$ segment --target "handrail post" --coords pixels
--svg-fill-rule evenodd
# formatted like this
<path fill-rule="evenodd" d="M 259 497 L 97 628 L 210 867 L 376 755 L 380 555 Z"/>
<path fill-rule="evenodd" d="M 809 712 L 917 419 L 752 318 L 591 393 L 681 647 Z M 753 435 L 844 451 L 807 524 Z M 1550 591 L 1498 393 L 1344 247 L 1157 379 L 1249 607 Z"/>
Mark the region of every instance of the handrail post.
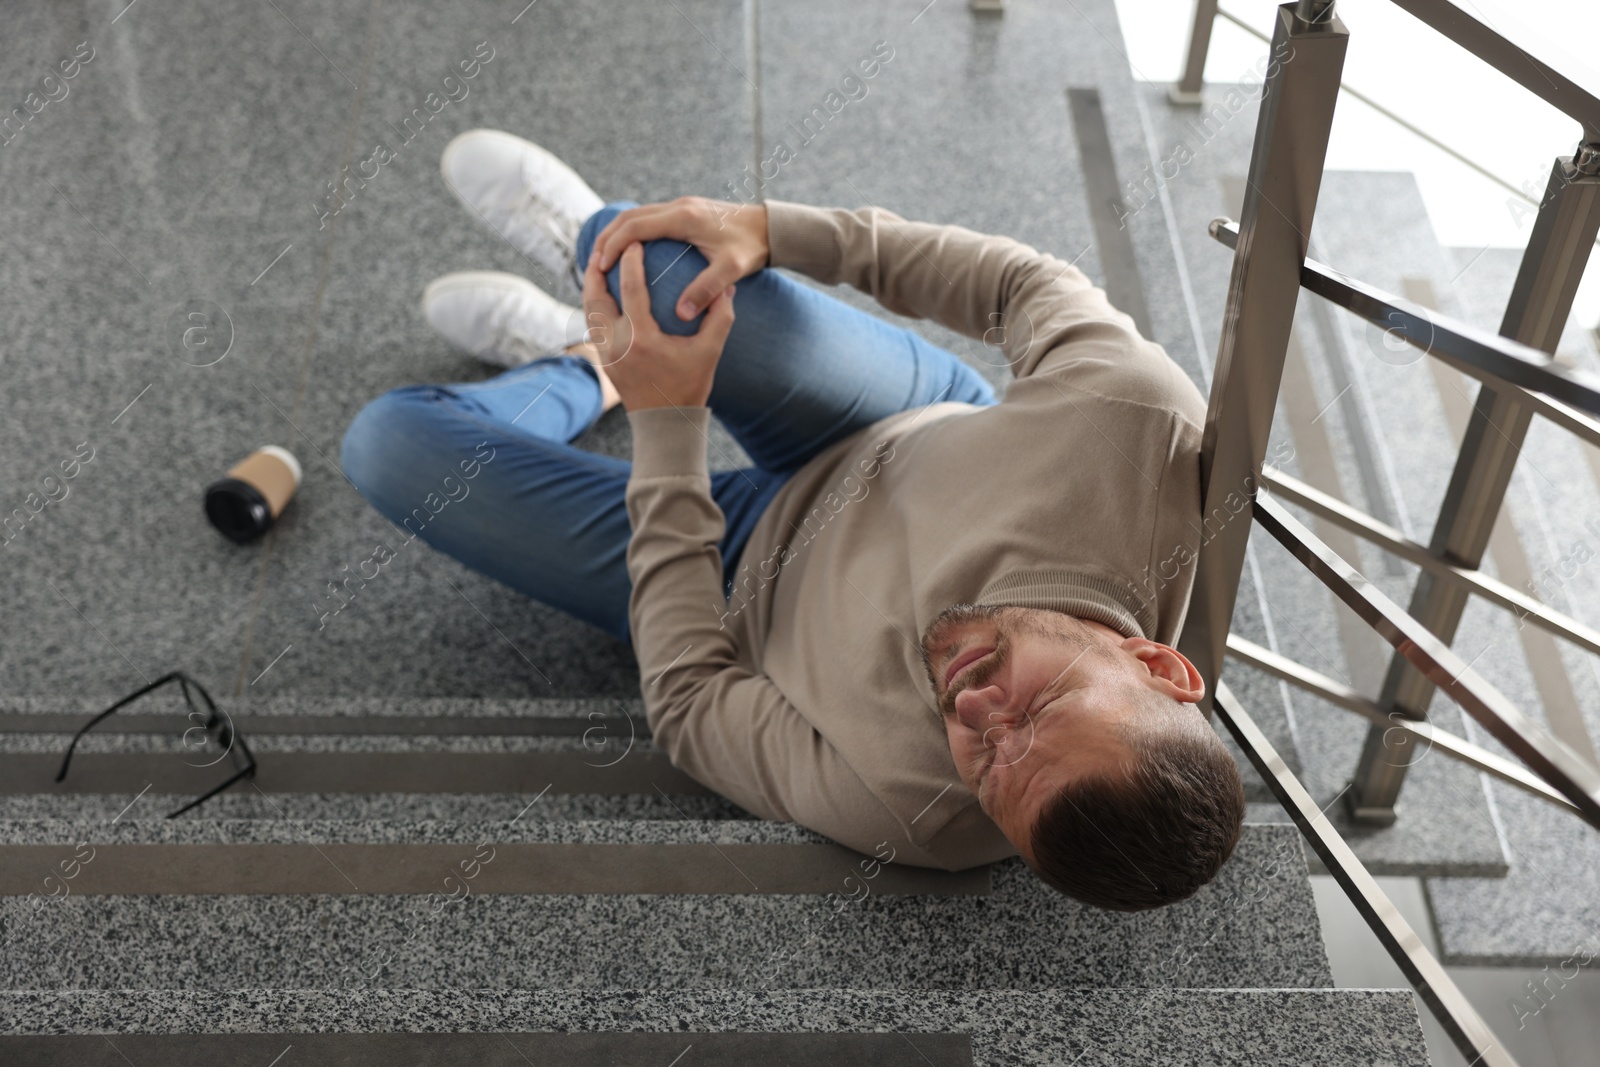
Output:
<path fill-rule="evenodd" d="M 1273 418 L 1320 186 L 1349 34 L 1329 7 L 1315 23 L 1298 18 L 1293 2 L 1278 8 L 1271 55 L 1286 57 L 1269 70 L 1264 87 L 1202 444 L 1201 469 L 1203 507 L 1196 580 L 1179 648 L 1197 667 L 1207 687 L 1203 707 L 1208 714 L 1222 664 L 1251 524 L 1249 502 L 1254 496 Z"/>
<path fill-rule="evenodd" d="M 1501 335 L 1554 354 L 1600 225 L 1600 153 L 1594 145 L 1583 145 L 1573 159 L 1557 158 L 1502 322 Z M 1451 565 L 1472 569 L 1480 567 L 1534 412 L 1513 387 L 1481 386 L 1428 549 Z M 1407 733 L 1370 727 L 1345 801 L 1353 820 L 1372 825 L 1392 825 L 1408 765 L 1416 759 Z M 1408 612 L 1448 645 L 1453 641 L 1468 599 L 1466 589 L 1425 570 L 1419 575 Z M 1415 721 L 1424 719 L 1436 686 L 1397 653 L 1393 656 L 1377 703 L 1392 714 Z"/>
<path fill-rule="evenodd" d="M 1345 894 L 1459 1051 L 1475 1067 L 1517 1067 L 1513 1057 L 1371 875 L 1316 802 L 1279 755 L 1236 697 L 1229 691 L 1218 702 L 1219 718 Z"/>
<path fill-rule="evenodd" d="M 1185 69 L 1179 81 L 1169 89 L 1168 95 L 1171 102 L 1180 105 L 1199 105 L 1202 101 L 1203 80 L 1210 40 L 1217 15 L 1219 0 L 1197 0 L 1188 48 Z"/>

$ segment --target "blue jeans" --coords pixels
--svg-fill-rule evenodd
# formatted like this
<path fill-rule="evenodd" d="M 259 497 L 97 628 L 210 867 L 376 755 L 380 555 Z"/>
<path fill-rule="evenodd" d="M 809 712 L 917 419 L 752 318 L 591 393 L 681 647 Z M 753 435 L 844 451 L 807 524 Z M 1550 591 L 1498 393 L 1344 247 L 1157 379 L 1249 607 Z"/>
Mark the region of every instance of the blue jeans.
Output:
<path fill-rule="evenodd" d="M 384 517 L 465 565 L 631 644 L 627 614 L 631 581 L 624 562 L 631 529 L 623 498 L 631 464 L 570 445 L 601 413 L 599 378 L 590 362 L 557 353 L 478 383 L 400 386 L 371 402 L 355 418 L 343 439 L 341 462 L 346 475 Z M 992 405 L 997 399 L 986 381 L 951 352 L 768 268 L 738 282 L 734 324 L 717 369 L 708 405 L 756 466 L 711 473 L 711 491 L 727 522 L 720 549 L 728 593 L 742 549 L 764 508 L 792 474 L 825 447 L 885 417 L 942 400 Z M 696 332 L 700 319 L 682 323 L 674 311 L 679 295 L 708 262 L 697 249 L 682 242 L 656 239 L 645 246 L 645 269 L 654 317 L 664 332 L 683 335 Z M 595 237 L 611 218 L 634 202 L 608 203 L 581 227 L 575 269 L 584 269 Z M 619 265 L 607 274 L 610 291 L 620 304 Z"/>

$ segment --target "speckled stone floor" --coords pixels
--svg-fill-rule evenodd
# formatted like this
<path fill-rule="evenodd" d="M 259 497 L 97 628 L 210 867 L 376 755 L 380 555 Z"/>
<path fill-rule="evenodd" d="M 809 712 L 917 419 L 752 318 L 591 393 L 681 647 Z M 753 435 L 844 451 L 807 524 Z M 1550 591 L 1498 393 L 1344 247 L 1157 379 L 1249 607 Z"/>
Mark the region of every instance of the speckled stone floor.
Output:
<path fill-rule="evenodd" d="M 1310 1065 L 1363 1064 L 1375 1067 L 1421 1067 L 1428 1062 L 1406 993 L 1396 991 L 1063 991 L 1049 993 L 801 991 L 752 994 L 731 991 L 664 994 L 608 991 L 604 993 L 435 991 L 356 993 L 210 994 L 202 1002 L 190 994 L 136 992 L 0 994 L 0 1030 L 33 1029 L 24 1020 L 52 1017 L 65 1033 L 100 1033 L 110 1019 L 120 1032 L 179 1033 L 201 1028 L 218 1033 L 389 1032 L 666 1031 L 682 1033 L 688 1045 L 697 1032 L 896 1031 L 909 1035 L 956 1030 L 970 1034 L 974 1063 L 1107 1065 L 1154 1061 L 1174 1065 Z M 1226 1037 L 1243 1031 L 1254 1036 L 1248 1049 Z M 258 1044 L 270 1054 L 292 1037 Z M 0 1040 L 0 1052 L 27 1047 Z"/>

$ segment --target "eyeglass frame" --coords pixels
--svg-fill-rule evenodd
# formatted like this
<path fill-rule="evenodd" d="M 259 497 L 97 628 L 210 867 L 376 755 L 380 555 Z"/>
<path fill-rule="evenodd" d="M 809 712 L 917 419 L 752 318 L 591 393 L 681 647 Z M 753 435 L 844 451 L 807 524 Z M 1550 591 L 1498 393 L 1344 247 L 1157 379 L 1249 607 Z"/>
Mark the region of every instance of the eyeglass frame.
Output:
<path fill-rule="evenodd" d="M 181 671 L 173 671 L 119 700 L 92 718 L 73 735 L 55 779 L 57 783 L 64 780 L 78 741 L 90 730 L 116 711 L 169 682 L 177 680 L 192 715 L 201 713 L 190 692 L 191 685 L 199 692 L 209 712 L 203 727 L 208 738 L 213 737 L 225 747 L 237 770 L 232 776 L 192 801 L 165 817 L 173 819 L 193 809 L 247 777 L 253 779 L 257 768 L 256 760 L 237 727 L 219 711 L 207 690 L 199 683 Z M 243 755 L 245 764 L 242 768 L 232 754 L 236 750 Z"/>

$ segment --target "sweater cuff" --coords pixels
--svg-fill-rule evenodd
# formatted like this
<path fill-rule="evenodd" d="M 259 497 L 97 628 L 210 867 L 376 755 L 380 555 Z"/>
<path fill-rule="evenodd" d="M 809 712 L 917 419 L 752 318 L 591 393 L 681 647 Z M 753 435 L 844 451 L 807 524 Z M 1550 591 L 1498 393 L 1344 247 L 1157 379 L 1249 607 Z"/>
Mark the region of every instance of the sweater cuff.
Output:
<path fill-rule="evenodd" d="M 769 253 L 769 266 L 792 269 L 811 276 L 830 275 L 837 267 L 840 252 L 838 223 L 832 209 L 775 200 L 766 200 Z"/>
<path fill-rule="evenodd" d="M 698 475 L 708 477 L 707 435 L 710 413 L 709 406 L 665 406 L 639 409 L 627 412 L 633 436 L 633 459 L 631 479 Z"/>

